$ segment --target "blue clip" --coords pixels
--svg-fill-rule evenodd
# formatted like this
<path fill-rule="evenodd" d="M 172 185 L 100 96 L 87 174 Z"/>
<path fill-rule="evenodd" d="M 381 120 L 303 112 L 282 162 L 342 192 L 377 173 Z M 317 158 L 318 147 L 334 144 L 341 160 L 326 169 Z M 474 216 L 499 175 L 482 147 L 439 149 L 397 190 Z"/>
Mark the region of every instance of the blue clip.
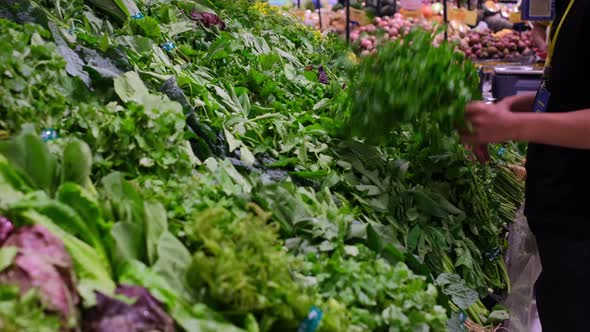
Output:
<path fill-rule="evenodd" d="M 501 156 L 503 156 L 505 152 L 505 148 L 503 147 L 501 147 L 498 151 L 498 155 Z"/>
<path fill-rule="evenodd" d="M 138 20 L 144 19 L 146 17 L 140 12 L 137 13 L 131 16 L 131 18 Z"/>
<path fill-rule="evenodd" d="M 163 43 L 162 48 L 165 50 L 169 52 L 175 49 L 176 47 L 176 45 L 172 42 L 168 42 L 164 44 Z"/>
<path fill-rule="evenodd" d="M 499 257 L 501 253 L 500 248 L 498 247 L 495 248 L 489 251 L 484 254 L 486 258 L 490 261 L 492 261 Z"/>
<path fill-rule="evenodd" d="M 464 324 L 465 323 L 467 319 L 467 315 L 462 311 L 460 311 L 458 316 L 461 324 Z"/>
<path fill-rule="evenodd" d="M 314 306 L 312 306 L 312 307 L 306 318 L 302 321 L 298 329 L 298 332 L 315 332 L 319 326 L 321 320 L 323 316 L 323 312 L 318 308 Z"/>
<path fill-rule="evenodd" d="M 45 142 L 46 142 L 57 139 L 58 137 L 58 135 L 55 129 L 51 128 L 47 128 L 49 129 L 44 129 L 41 133 L 41 139 Z"/>

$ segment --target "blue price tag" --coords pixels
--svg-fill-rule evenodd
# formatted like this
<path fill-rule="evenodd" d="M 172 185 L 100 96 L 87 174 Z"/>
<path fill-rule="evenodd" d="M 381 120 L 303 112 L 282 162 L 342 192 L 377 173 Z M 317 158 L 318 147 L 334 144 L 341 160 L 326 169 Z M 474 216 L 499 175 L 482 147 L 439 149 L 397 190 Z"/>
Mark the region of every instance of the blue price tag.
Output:
<path fill-rule="evenodd" d="M 131 16 L 133 19 L 140 20 L 145 18 L 145 16 L 140 12 L 137 13 Z"/>
<path fill-rule="evenodd" d="M 459 313 L 459 319 L 462 325 L 463 324 L 467 321 L 467 315 L 462 311 L 460 312 Z"/>
<path fill-rule="evenodd" d="M 544 82 L 539 89 L 536 96 L 533 110 L 535 111 L 533 112 L 545 112 L 550 99 L 550 93 L 545 86 Z"/>
<path fill-rule="evenodd" d="M 323 312 L 318 308 L 314 306 L 313 306 L 307 316 L 301 323 L 298 329 L 298 332 L 315 332 L 319 326 L 321 320 L 323 316 Z"/>
<path fill-rule="evenodd" d="M 501 256 L 501 251 L 499 247 L 497 247 L 483 254 L 489 261 L 492 261 Z"/>
<path fill-rule="evenodd" d="M 176 47 L 176 45 L 172 42 L 168 42 L 164 44 L 163 43 L 162 48 L 165 50 L 170 52 L 171 51 L 175 49 Z"/>
<path fill-rule="evenodd" d="M 46 142 L 57 139 L 59 137 L 57 132 L 56 130 L 52 128 L 50 128 L 42 130 L 40 137 L 41 136 L 42 141 Z"/>

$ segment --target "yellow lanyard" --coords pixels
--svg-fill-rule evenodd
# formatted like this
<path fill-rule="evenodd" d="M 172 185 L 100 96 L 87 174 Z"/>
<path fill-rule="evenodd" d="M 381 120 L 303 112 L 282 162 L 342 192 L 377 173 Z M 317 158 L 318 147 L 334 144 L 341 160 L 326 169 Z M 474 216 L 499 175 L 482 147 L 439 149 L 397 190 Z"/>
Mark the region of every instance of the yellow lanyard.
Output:
<path fill-rule="evenodd" d="M 547 57 L 545 65 L 545 67 L 550 67 L 555 48 L 558 35 L 565 20 L 569 12 L 572 7 L 575 0 L 571 0 L 568 5 L 566 10 L 561 19 L 554 34 L 551 37 L 550 43 L 548 49 Z M 550 26 L 550 32 L 553 23 L 553 21 Z"/>

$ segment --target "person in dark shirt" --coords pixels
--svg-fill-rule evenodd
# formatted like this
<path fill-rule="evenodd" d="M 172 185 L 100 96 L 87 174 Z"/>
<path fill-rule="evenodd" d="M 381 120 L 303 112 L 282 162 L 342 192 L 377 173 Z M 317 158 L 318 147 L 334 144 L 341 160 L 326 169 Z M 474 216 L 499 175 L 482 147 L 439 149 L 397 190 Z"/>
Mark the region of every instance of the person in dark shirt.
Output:
<path fill-rule="evenodd" d="M 542 85 L 536 94 L 519 95 L 504 99 L 495 105 L 476 102 L 468 105 L 465 111 L 465 118 L 473 125 L 473 130 L 462 134 L 462 141 L 475 147 L 474 152 L 480 161 L 487 157 L 486 144 L 512 140 L 529 142 L 526 166 L 527 171 L 525 213 L 537 241 L 543 270 L 535 285 L 536 298 L 543 332 L 562 331 L 590 331 L 587 320 L 590 315 L 590 195 L 585 194 L 590 190 L 590 0 L 556 0 L 556 14 L 551 27 L 547 63 Z"/>

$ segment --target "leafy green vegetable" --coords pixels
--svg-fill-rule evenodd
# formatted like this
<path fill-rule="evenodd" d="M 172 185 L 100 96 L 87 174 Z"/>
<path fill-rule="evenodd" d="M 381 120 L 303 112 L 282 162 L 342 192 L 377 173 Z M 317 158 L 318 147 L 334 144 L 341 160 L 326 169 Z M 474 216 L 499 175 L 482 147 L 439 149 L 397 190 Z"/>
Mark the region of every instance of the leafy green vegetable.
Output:
<path fill-rule="evenodd" d="M 400 128 L 401 124 L 411 123 L 420 128 L 421 124 L 433 122 L 444 132 L 448 134 L 453 132 L 457 126 L 466 126 L 463 122 L 463 112 L 466 104 L 481 97 L 477 73 L 474 65 L 454 50 L 454 44 L 444 43 L 438 47 L 433 47 L 434 36 L 428 31 L 415 29 L 402 38 L 392 43 L 388 43 L 381 47 L 375 55 L 364 57 L 359 66 L 357 75 L 352 86 L 352 108 L 349 118 L 348 129 L 352 135 L 364 138 L 370 143 L 387 144 L 395 138 L 393 131 Z"/>
<path fill-rule="evenodd" d="M 308 273 L 311 273 L 322 295 L 327 298 L 332 297 L 340 301 L 350 309 L 352 314 L 352 331 L 378 331 L 390 329 L 395 329 L 401 331 L 413 331 L 423 329 L 434 331 L 446 331 L 446 324 L 447 318 L 445 309 L 437 305 L 437 291 L 433 285 L 427 283 L 425 278 L 413 274 L 403 262 L 393 266 L 384 260 L 377 257 L 366 248 L 361 248 L 351 257 L 343 257 L 339 255 L 334 255 L 330 258 L 318 256 L 310 258 Z"/>
<path fill-rule="evenodd" d="M 55 332 L 60 331 L 60 320 L 57 316 L 45 313 L 44 309 L 41 303 L 38 292 L 33 288 L 22 296 L 17 286 L 0 285 L 0 330 L 8 332 L 35 331 L 44 332 Z"/>
<path fill-rule="evenodd" d="M 440 274 L 436 280 L 436 284 L 441 287 L 443 292 L 448 296 L 451 296 L 453 302 L 462 310 L 466 310 L 473 304 L 478 300 L 478 294 L 474 291 L 466 286 L 464 281 L 457 275 L 445 274 Z"/>
<path fill-rule="evenodd" d="M 281 248 L 274 227 L 265 223 L 263 216 L 249 215 L 237 220 L 229 211 L 219 208 L 210 208 L 199 214 L 195 220 L 186 226 L 186 233 L 196 249 L 188 275 L 193 292 L 197 292 L 201 289 L 205 291 L 201 299 L 224 314 L 236 323 L 243 322 L 250 312 L 259 318 L 261 332 L 279 329 L 294 330 L 314 303 L 311 295 L 305 292 L 293 279 L 289 271 L 296 266 L 297 262 L 287 256 Z M 323 324 L 321 330 L 334 331 L 339 327 Z"/>
<path fill-rule="evenodd" d="M 63 182 L 72 182 L 81 186 L 85 186 L 89 177 L 90 177 L 93 160 L 92 159 L 92 154 L 87 144 L 82 141 L 75 139 L 68 142 L 64 148 L 62 160 L 63 164 L 62 169 L 62 174 Z"/>
<path fill-rule="evenodd" d="M 4 271 L 6 268 L 13 264 L 14 259 L 18 253 L 18 249 L 16 247 L 10 246 L 5 246 L 0 248 L 0 272 Z"/>

